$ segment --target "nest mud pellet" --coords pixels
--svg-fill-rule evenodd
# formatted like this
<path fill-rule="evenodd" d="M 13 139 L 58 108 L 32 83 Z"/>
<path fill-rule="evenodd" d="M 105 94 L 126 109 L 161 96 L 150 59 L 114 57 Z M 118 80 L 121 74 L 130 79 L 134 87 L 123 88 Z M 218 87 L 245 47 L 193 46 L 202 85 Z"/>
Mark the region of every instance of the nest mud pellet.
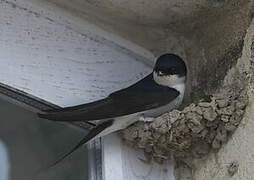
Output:
<path fill-rule="evenodd" d="M 146 155 L 151 159 L 153 159 L 158 162 L 162 162 L 170 157 L 170 154 L 173 152 L 175 156 L 179 157 L 183 156 L 201 157 L 207 154 L 212 150 L 217 150 L 227 141 L 229 137 L 239 124 L 243 116 L 245 108 L 248 102 L 245 92 L 237 95 L 229 95 L 229 93 L 223 94 L 224 93 L 211 96 L 209 101 L 204 101 L 200 100 L 200 102 L 190 104 L 181 111 L 178 110 L 174 110 L 159 117 L 151 123 L 139 122 L 122 131 L 122 136 L 125 142 L 132 146 L 143 149 Z"/>

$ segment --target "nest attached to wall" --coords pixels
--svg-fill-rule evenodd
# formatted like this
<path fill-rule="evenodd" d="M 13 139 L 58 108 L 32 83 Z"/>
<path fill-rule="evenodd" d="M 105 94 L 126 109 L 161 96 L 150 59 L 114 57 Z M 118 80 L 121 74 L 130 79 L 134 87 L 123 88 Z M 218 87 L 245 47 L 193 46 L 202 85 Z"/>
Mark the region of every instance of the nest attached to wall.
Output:
<path fill-rule="evenodd" d="M 174 156 L 178 158 L 193 157 L 201 157 L 207 154 L 212 150 L 217 150 L 228 140 L 230 136 L 236 129 L 240 123 L 245 111 L 248 101 L 248 99 L 245 91 L 237 93 L 227 92 L 215 94 L 211 96 L 206 100 L 200 100 L 199 102 L 190 104 L 181 111 L 175 110 L 164 114 L 151 123 L 139 122 L 126 129 L 121 132 L 123 140 L 128 144 L 134 147 L 143 149 L 148 160 L 154 160 L 159 163 L 161 163 L 170 158 L 173 151 Z"/>

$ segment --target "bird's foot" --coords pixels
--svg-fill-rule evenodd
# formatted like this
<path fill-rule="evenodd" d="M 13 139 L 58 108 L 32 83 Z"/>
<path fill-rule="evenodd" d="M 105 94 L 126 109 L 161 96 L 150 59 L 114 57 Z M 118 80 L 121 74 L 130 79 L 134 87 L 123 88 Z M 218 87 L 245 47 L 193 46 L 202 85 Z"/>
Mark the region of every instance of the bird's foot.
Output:
<path fill-rule="evenodd" d="M 151 117 L 146 117 L 143 115 L 142 114 L 139 118 L 139 121 L 147 122 L 151 122 L 154 121 L 155 118 Z"/>

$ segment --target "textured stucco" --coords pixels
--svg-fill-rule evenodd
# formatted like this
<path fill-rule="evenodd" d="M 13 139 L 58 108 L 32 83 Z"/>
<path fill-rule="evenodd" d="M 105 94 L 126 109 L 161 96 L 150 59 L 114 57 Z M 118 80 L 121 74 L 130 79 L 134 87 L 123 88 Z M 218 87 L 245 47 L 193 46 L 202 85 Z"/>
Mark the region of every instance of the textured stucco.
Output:
<path fill-rule="evenodd" d="M 248 92 L 249 102 L 245 115 L 239 127 L 233 135 L 231 139 L 219 152 L 210 154 L 208 158 L 204 160 L 198 160 L 195 162 L 196 170 L 194 174 L 194 179 L 197 180 L 205 179 L 210 180 L 216 179 L 217 180 L 225 180 L 229 179 L 238 180 L 252 180 L 254 177 L 254 172 L 253 174 L 254 166 L 253 162 L 254 158 L 254 148 L 253 140 L 254 132 L 253 133 L 254 125 L 253 121 L 254 113 L 254 104 L 253 100 L 254 98 L 253 75 L 254 71 L 253 64 L 254 50 L 253 52 L 254 36 L 254 21 L 249 28 L 247 34 L 245 38 L 244 47 L 241 58 L 239 59 L 238 64 L 236 68 L 229 72 L 228 79 L 232 79 L 232 72 L 245 66 L 249 67 L 246 72 L 247 72 L 250 79 L 249 80 Z M 238 166 L 236 173 L 230 175 L 230 164 L 232 167 L 232 163 Z"/>

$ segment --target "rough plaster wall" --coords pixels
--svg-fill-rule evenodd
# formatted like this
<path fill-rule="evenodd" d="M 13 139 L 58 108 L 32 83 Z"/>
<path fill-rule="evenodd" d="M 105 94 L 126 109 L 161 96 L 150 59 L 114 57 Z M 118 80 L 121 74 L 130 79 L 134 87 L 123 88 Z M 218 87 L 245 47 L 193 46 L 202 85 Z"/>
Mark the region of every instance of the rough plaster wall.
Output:
<path fill-rule="evenodd" d="M 210 94 L 219 87 L 226 74 L 227 70 L 236 64 L 237 59 L 240 55 L 243 44 L 243 39 L 251 19 L 250 16 L 251 9 L 253 4 L 250 2 L 238 1 L 238 5 L 232 5 L 236 2 L 232 1 L 230 5 L 223 8 L 213 9 L 207 12 L 200 11 L 199 18 L 198 20 L 193 22 L 190 18 L 184 19 L 184 24 L 187 24 L 181 33 L 180 27 L 176 31 L 179 33 L 183 34 L 184 49 L 189 67 L 189 76 L 188 87 L 193 91 L 189 91 L 188 97 L 193 100 L 193 99 L 200 98 L 200 94 Z"/>
<path fill-rule="evenodd" d="M 194 174 L 194 180 L 201 180 L 205 179 L 210 180 L 216 179 L 217 180 L 225 180 L 229 179 L 242 180 L 252 180 L 254 177 L 253 171 L 254 167 L 253 160 L 254 162 L 253 149 L 254 145 L 253 140 L 253 131 L 254 125 L 253 121 L 254 113 L 254 102 L 253 71 L 253 63 L 254 51 L 253 47 L 254 41 L 254 20 L 251 25 L 245 38 L 244 47 L 241 58 L 239 59 L 237 68 L 240 68 L 245 65 L 249 65 L 248 71 L 250 79 L 249 84 L 248 90 L 249 104 L 246 110 L 245 115 L 239 127 L 233 135 L 231 140 L 217 153 L 210 154 L 208 158 L 202 162 L 202 160 L 198 160 L 195 162 L 196 170 Z M 228 171 L 230 170 L 230 166 L 233 162 L 238 166 L 238 171 L 231 177 Z M 237 70 L 235 69 L 228 73 L 228 77 L 232 75 L 232 71 Z"/>

